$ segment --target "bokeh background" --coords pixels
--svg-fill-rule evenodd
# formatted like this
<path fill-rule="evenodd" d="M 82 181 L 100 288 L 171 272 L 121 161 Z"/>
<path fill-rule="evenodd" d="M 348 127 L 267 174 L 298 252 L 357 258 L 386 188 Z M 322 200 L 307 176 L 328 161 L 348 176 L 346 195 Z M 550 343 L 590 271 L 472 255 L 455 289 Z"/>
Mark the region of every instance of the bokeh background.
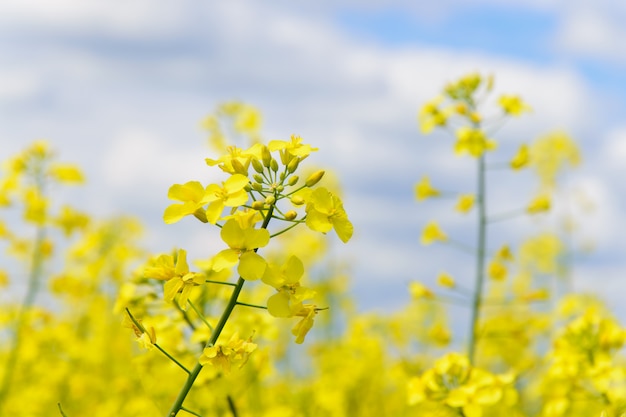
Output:
<path fill-rule="evenodd" d="M 49 138 L 64 161 L 78 162 L 86 170 L 88 185 L 57 196 L 96 214 L 127 213 L 139 216 L 146 225 L 146 246 L 156 253 L 183 246 L 194 256 L 205 257 L 220 246 L 217 235 L 191 218 L 167 227 L 161 220 L 170 184 L 196 180 L 206 183 L 220 179 L 219 173 L 205 165 L 204 158 L 213 155 L 199 121 L 225 100 L 242 100 L 262 109 L 264 139 L 286 139 L 294 132 L 321 150 L 309 161 L 335 171 L 343 186 L 345 206 L 355 226 L 355 237 L 347 246 L 335 239 L 335 251 L 351 265 L 352 289 L 360 311 L 390 311 L 408 299 L 407 283 L 416 279 L 431 283 L 442 268 L 462 279 L 472 280 L 472 258 L 447 247 L 422 247 L 418 241 L 422 226 L 435 216 L 456 239 L 472 243 L 473 217 L 460 217 L 452 211 L 453 201 L 415 202 L 413 185 L 426 173 L 436 185 L 464 192 L 472 192 L 472 159 L 453 156 L 451 139 L 444 134 L 421 136 L 416 119 L 418 109 L 447 83 L 470 71 L 496 75 L 496 92 L 519 93 L 535 111 L 508 124 L 499 134 L 502 155 L 511 156 L 518 145 L 549 131 L 564 130 L 577 140 L 584 154 L 584 164 L 563 179 L 564 188 L 587 208 L 579 212 L 575 246 L 586 250 L 574 259 L 573 288 L 601 294 L 618 313 L 626 314 L 624 300 L 626 170 L 626 4 L 616 0 L 488 0 L 295 2 L 291 1 L 109 0 L 3 0 L 0 4 L 0 159 L 5 159 L 36 139 Z M 523 206 L 533 194 L 532 175 L 501 173 L 490 178 L 490 202 L 495 212 Z M 533 227 L 550 227 L 551 218 L 514 220 L 494 227 L 498 241 L 519 240 Z"/>

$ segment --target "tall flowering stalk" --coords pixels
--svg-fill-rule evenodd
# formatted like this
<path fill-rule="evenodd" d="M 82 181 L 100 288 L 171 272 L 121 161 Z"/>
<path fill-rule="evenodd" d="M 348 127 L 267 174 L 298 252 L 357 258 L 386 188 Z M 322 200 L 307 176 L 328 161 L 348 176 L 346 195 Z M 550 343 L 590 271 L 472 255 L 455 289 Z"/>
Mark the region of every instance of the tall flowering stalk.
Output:
<path fill-rule="evenodd" d="M 353 229 L 339 197 L 322 187 L 316 187 L 324 175 L 324 171 L 316 171 L 302 181 L 297 174 L 302 163 L 315 149 L 294 135 L 289 141 L 274 140 L 265 145 L 257 143 L 246 149 L 233 146 L 226 148 L 226 153 L 216 159 L 206 158 L 207 165 L 218 167 L 228 176 L 221 184 L 203 185 L 197 181 L 172 185 L 167 196 L 176 202 L 166 208 L 163 217 L 167 224 L 175 223 L 190 215 L 203 223 L 219 227 L 221 239 L 227 247 L 211 257 L 203 272 L 192 272 L 186 260 L 186 252 L 182 248 L 175 254 L 156 257 L 144 271 L 144 278 L 163 281 L 163 298 L 183 314 L 193 330 L 198 331 L 186 311 L 191 308 L 209 333 L 208 339 L 202 341 L 202 350 L 197 353 L 195 362 L 190 369 L 157 343 L 159 336 L 153 328 L 147 328 L 127 309 L 129 324 L 143 345 L 149 348 L 156 347 L 188 375 L 169 410 L 167 416 L 175 416 L 182 410 L 195 415 L 201 415 L 185 407 L 185 401 L 202 369 L 207 365 L 227 374 L 233 365 L 243 366 L 258 346 L 252 342 L 252 334 L 243 339 L 237 329 L 229 329 L 230 340 L 226 341 L 221 337 L 237 307 L 266 309 L 273 318 L 298 318 L 292 330 L 296 343 L 302 343 L 313 325 L 316 314 L 323 309 L 310 302 L 316 295 L 314 290 L 301 284 L 305 269 L 302 261 L 296 256 L 287 254 L 285 263 L 281 265 L 267 261 L 259 252 L 274 238 L 302 224 L 315 231 L 326 233 L 334 229 L 339 238 L 345 243 L 352 237 Z M 230 295 L 215 324 L 205 315 L 203 305 L 196 305 L 197 295 L 205 285 L 218 285 L 230 288 Z M 257 305 L 241 301 L 244 285 L 250 281 L 260 281 L 275 291 L 267 300 L 266 305 Z M 224 279 L 234 267 L 237 278 L 235 282 Z M 236 409 L 236 400 L 229 396 L 227 400 L 231 410 Z M 270 230 L 270 223 L 279 226 Z"/>

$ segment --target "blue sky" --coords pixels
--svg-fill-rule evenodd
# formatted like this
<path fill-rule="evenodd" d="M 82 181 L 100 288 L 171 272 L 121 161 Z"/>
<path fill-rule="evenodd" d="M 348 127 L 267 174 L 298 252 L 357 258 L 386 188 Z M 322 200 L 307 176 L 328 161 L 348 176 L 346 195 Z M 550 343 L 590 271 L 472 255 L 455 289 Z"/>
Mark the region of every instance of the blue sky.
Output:
<path fill-rule="evenodd" d="M 406 285 L 412 278 L 432 281 L 444 262 L 461 275 L 470 263 L 447 248 L 422 248 L 417 240 L 423 224 L 443 211 L 437 203 L 418 205 L 413 198 L 413 186 L 424 173 L 446 185 L 458 184 L 471 168 L 467 161 L 453 158 L 443 136 L 422 138 L 416 124 L 417 109 L 446 83 L 472 70 L 497 76 L 497 90 L 520 94 L 532 104 L 534 112 L 503 130 L 503 149 L 552 129 L 564 129 L 579 141 L 588 162 L 570 179 L 596 202 L 597 210 L 583 219 L 582 238 L 593 241 L 597 251 L 576 268 L 577 287 L 595 288 L 599 279 L 611 303 L 618 305 L 623 269 L 625 186 L 621 180 L 626 172 L 626 129 L 625 30 L 621 26 L 626 8 L 614 1 L 546 1 L 450 0 L 438 2 L 321 1 L 313 3 L 233 1 L 229 2 L 182 0 L 177 2 L 134 0 L 119 4 L 109 1 L 76 2 L 72 0 L 10 0 L 0 3 L 0 156 L 2 160 L 36 138 L 50 138 L 64 159 L 83 163 L 90 181 L 85 190 L 68 193 L 86 209 L 100 213 L 131 212 L 148 222 L 150 249 L 163 252 L 180 245 L 201 256 L 193 247 L 219 248 L 193 221 L 165 227 L 160 221 L 169 185 L 212 176 L 202 161 L 208 152 L 198 122 L 224 100 L 241 99 L 257 106 L 264 112 L 266 139 L 287 138 L 294 132 L 321 149 L 313 162 L 336 171 L 344 186 L 346 208 L 356 226 L 355 240 L 344 247 L 337 244 L 339 254 L 354 261 L 352 281 L 360 310 L 389 309 L 408 299 Z M 471 239 L 471 228 L 449 213 L 441 219 L 458 237 Z M 494 194 L 504 196 L 496 203 L 507 209 L 511 183 L 521 179 L 510 178 L 495 186 Z M 504 234 L 512 239 L 522 236 L 529 223 L 513 222 Z"/>

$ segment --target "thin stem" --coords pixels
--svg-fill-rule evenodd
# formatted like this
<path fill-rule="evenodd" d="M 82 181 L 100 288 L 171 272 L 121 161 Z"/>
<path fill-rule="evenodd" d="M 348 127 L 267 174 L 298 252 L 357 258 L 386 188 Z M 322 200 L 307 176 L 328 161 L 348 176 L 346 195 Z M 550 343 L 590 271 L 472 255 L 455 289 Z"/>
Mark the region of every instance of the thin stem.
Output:
<path fill-rule="evenodd" d="M 237 303 L 238 297 L 243 287 L 245 280 L 240 276 L 238 281 L 224 310 L 217 324 L 213 330 L 206 346 L 214 346 L 217 341 L 233 310 Z M 184 401 L 203 367 L 200 363 L 197 363 L 190 373 L 168 413 L 166 417 L 175 417 L 181 409 Z M 272 217 L 274 204 L 269 209 L 265 217 L 261 228 L 266 229 Z"/>
<path fill-rule="evenodd" d="M 265 306 L 258 305 L 246 303 L 244 302 L 240 302 L 238 300 L 236 304 L 238 305 L 250 307 L 252 308 L 263 309 L 267 310 L 267 307 Z"/>
<path fill-rule="evenodd" d="M 177 300 L 173 299 L 173 303 L 177 309 L 181 314 L 186 323 L 188 324 L 191 329 L 191 330 L 195 330 L 197 328 L 195 326 L 187 314 L 187 312 L 181 308 L 181 307 Z"/>
<path fill-rule="evenodd" d="M 228 395 L 227 396 L 227 400 L 229 408 L 233 416 L 234 417 L 238 417 L 238 413 L 233 399 L 232 396 Z"/>
<path fill-rule="evenodd" d="M 210 280 L 205 280 L 206 283 L 216 284 L 220 285 L 224 285 L 229 286 L 236 287 L 236 284 L 234 283 L 220 281 Z"/>
<path fill-rule="evenodd" d="M 207 320 L 204 315 L 191 301 L 192 300 L 188 300 L 188 304 L 191 306 L 194 311 L 199 317 L 204 324 L 212 331 L 213 331 L 213 327 Z"/>
<path fill-rule="evenodd" d="M 188 368 L 187 368 L 167 352 L 156 343 L 152 344 L 161 352 L 177 365 L 185 372 L 190 375 L 190 372 Z"/>
<path fill-rule="evenodd" d="M 299 221 L 293 222 L 295 223 L 286 228 L 282 230 L 271 235 L 270 234 L 270 238 L 273 238 L 282 234 L 302 223 L 304 222 L 304 219 L 306 219 L 306 215 L 304 218 Z"/>
<path fill-rule="evenodd" d="M 481 154 L 477 161 L 478 169 L 477 201 L 478 209 L 478 232 L 476 252 L 476 276 L 474 296 L 470 318 L 468 348 L 468 356 L 470 363 L 474 364 L 476 345 L 476 336 L 478 324 L 480 316 L 484 278 L 485 249 L 486 247 L 486 228 L 487 224 L 486 211 L 485 162 L 484 154 Z"/>
<path fill-rule="evenodd" d="M 180 409 L 187 412 L 188 413 L 198 417 L 203 417 L 200 414 L 191 410 L 181 406 L 181 408 Z"/>
<path fill-rule="evenodd" d="M 152 344 L 161 352 L 180 367 L 189 375 L 190 371 L 162 348 L 156 343 Z M 128 308 L 124 308 L 133 323 L 142 333 L 148 333 L 145 328 L 132 314 Z"/>
<path fill-rule="evenodd" d="M 62 408 L 60 401 L 59 403 L 57 403 L 60 414 L 64 417 L 68 417 L 67 416 L 64 412 Z"/>
<path fill-rule="evenodd" d="M 42 252 L 42 248 L 45 238 L 45 228 L 40 224 L 37 229 L 34 244 L 30 271 L 27 290 L 16 320 L 15 327 L 15 333 L 11 350 L 7 357 L 4 374 L 0 388 L 0 411 L 10 391 L 12 384 L 11 384 L 19 358 L 19 354 L 23 339 L 24 328 L 28 319 L 28 314 L 32 307 L 40 287 L 44 256 Z"/>

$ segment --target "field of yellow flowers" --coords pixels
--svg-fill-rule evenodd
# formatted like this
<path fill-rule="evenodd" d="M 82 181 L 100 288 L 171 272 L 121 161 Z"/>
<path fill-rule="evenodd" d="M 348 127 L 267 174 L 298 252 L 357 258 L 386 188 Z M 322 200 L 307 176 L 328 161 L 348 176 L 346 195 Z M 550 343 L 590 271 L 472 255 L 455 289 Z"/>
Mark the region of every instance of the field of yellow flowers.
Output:
<path fill-rule="evenodd" d="M 498 131 L 505 123 L 518 123 L 532 107 L 515 94 L 493 97 L 493 78 L 470 74 L 444 87 L 441 94 L 418 110 L 419 129 L 451 140 L 451 154 L 471 159 L 477 168 L 473 183 L 459 185 L 460 191 L 443 190 L 427 173 L 415 180 L 416 205 L 429 204 L 456 211 L 461 220 L 474 225 L 474 244 L 460 243 L 433 219 L 415 234 L 416 245 L 448 245 L 451 259 L 463 251 L 474 260 L 475 268 L 458 277 L 442 271 L 434 288 L 416 280 L 407 287 L 412 302 L 390 314 L 356 313 L 350 296 L 345 265 L 328 250 L 329 238 L 348 244 L 353 234 L 349 208 L 343 208 L 340 186 L 325 167 L 311 166 L 307 157 L 318 150 L 312 137 L 260 142 L 258 132 L 259 111 L 245 103 L 226 103 L 202 122 L 209 135 L 206 168 L 222 172 L 223 182 L 208 184 L 193 180 L 163 190 L 171 201 L 163 210 L 163 221 L 175 228 L 178 221 L 193 221 L 223 243 L 221 251 L 190 260 L 184 247 L 172 248 L 171 253 L 151 254 L 142 249 L 142 220 L 128 217 L 96 218 L 58 200 L 59 190 L 86 182 L 78 165 L 63 162 L 49 143 L 39 140 L 4 163 L 0 186 L 0 287 L 7 296 L 0 310 L 0 416 L 130 416 L 269 416 L 273 417 L 412 416 L 488 417 L 493 416 L 582 416 L 617 417 L 626 415 L 626 367 L 619 353 L 626 339 L 626 331 L 601 301 L 587 295 L 550 291 L 568 278 L 575 225 L 567 218 L 550 231 L 538 226 L 529 240 L 501 243 L 490 226 L 518 216 L 543 216 L 559 197 L 559 178 L 582 160 L 576 144 L 563 132 L 554 132 L 520 145 L 514 155 L 499 154 Z M 535 195 L 520 196 L 513 211 L 495 214 L 487 203 L 491 185 L 503 170 L 529 170 L 536 174 Z M 468 314 L 459 317 L 448 314 L 448 305 L 462 306 Z M 232 144 L 226 131 L 237 131 L 246 143 Z M 16 298 L 12 285 L 19 280 L 26 290 Z M 464 340 L 454 336 L 458 329 L 466 329 Z"/>

